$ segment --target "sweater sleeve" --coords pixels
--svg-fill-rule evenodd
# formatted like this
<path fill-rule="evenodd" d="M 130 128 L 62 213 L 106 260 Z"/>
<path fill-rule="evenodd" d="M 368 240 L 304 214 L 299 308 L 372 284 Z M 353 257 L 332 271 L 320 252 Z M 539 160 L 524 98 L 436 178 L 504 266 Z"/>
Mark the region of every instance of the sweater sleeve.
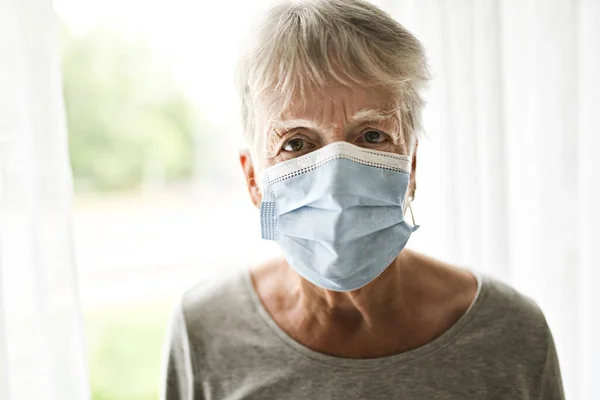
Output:
<path fill-rule="evenodd" d="M 163 400 L 202 400 L 194 396 L 194 374 L 193 355 L 190 351 L 190 346 L 186 323 L 181 304 L 176 309 L 171 319 L 167 333 L 167 338 L 165 344 L 163 372 L 163 378 L 161 394 Z"/>

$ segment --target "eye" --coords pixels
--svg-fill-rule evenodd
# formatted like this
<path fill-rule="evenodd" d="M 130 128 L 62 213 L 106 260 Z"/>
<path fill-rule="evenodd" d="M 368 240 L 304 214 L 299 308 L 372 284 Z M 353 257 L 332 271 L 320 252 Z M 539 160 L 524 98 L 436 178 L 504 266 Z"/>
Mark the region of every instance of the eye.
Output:
<path fill-rule="evenodd" d="M 376 144 L 383 142 L 386 139 L 385 135 L 377 131 L 371 130 L 364 133 L 364 140 L 369 143 Z"/>
<path fill-rule="evenodd" d="M 303 139 L 299 138 L 294 138 L 285 143 L 283 147 L 283 150 L 287 152 L 297 152 L 302 150 L 305 146 L 305 142 Z"/>

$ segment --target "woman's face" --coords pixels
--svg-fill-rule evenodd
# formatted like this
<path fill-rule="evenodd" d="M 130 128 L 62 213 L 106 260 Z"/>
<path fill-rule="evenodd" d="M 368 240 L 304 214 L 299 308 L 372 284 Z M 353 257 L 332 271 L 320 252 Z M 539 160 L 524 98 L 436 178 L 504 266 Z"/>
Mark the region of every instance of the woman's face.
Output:
<path fill-rule="evenodd" d="M 249 154 L 242 153 L 241 160 L 253 201 L 257 207 L 260 203 L 260 191 L 255 169 L 262 170 L 283 161 L 304 155 L 334 142 L 344 141 L 366 148 L 406 155 L 410 153 L 409 144 L 405 142 L 401 129 L 400 116 L 392 96 L 381 90 L 343 87 L 332 87 L 325 90 L 306 94 L 306 101 L 292 101 L 290 107 L 271 119 L 269 124 L 256 133 L 260 135 L 254 154 L 257 159 L 251 160 Z"/>

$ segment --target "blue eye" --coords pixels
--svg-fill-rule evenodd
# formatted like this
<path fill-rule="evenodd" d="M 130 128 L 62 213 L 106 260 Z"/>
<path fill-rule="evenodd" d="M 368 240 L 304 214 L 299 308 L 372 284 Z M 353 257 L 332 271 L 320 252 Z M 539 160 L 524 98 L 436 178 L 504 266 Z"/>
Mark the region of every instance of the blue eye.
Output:
<path fill-rule="evenodd" d="M 283 150 L 289 152 L 296 152 L 301 151 L 304 147 L 304 140 L 299 138 L 296 138 L 289 141 L 283 146 Z"/>
<path fill-rule="evenodd" d="M 377 131 L 368 131 L 364 134 L 364 138 L 366 142 L 374 144 L 381 143 L 384 139 L 385 141 L 384 135 Z"/>

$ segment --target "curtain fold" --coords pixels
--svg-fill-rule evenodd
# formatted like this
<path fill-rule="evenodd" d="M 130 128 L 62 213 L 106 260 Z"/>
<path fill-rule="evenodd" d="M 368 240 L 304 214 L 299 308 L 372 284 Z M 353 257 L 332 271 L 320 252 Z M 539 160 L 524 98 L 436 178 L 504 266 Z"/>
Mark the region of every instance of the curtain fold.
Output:
<path fill-rule="evenodd" d="M 89 398 L 81 319 L 73 254 L 70 211 L 72 188 L 67 145 L 66 123 L 62 95 L 58 41 L 54 11 L 50 0 L 0 0 L 0 364 L 0 400 L 44 399 L 79 400 Z"/>
<path fill-rule="evenodd" d="M 598 287 L 600 281 L 600 105 L 600 2 L 595 0 L 564 1 L 560 0 L 389 0 L 379 2 L 422 40 L 428 53 L 433 74 L 424 121 L 427 136 L 419 144 L 418 188 L 414 210 L 421 229 L 411 240 L 415 248 L 507 281 L 541 305 L 554 334 L 560 358 L 567 398 L 581 400 L 600 399 L 600 297 Z"/>

